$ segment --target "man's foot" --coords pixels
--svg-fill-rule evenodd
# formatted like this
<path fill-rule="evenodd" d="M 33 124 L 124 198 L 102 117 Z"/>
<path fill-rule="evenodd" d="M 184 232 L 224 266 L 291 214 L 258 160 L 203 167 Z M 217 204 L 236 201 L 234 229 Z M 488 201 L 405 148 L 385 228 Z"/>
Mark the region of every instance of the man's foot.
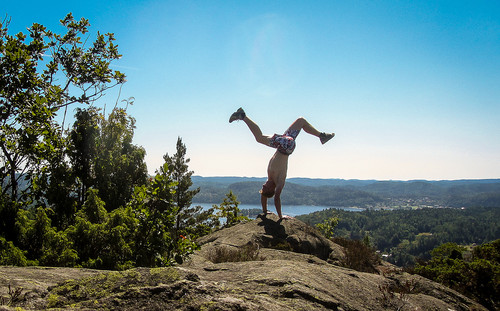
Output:
<path fill-rule="evenodd" d="M 243 120 L 246 115 L 243 109 L 241 108 L 240 108 L 230 116 L 229 123 L 231 123 L 236 120 Z"/>
<path fill-rule="evenodd" d="M 335 135 L 335 133 L 326 133 L 322 132 L 319 137 L 322 144 L 324 144 L 334 137 Z"/>
<path fill-rule="evenodd" d="M 282 217 L 280 217 L 280 220 L 287 219 L 293 219 L 293 217 L 286 215 L 282 215 Z"/>

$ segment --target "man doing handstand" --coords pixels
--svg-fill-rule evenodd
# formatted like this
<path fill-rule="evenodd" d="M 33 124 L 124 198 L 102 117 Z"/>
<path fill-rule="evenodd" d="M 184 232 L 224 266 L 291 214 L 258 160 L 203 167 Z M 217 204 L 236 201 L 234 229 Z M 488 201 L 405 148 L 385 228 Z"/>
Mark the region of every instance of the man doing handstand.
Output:
<path fill-rule="evenodd" d="M 247 125 L 258 142 L 270 147 L 276 148 L 277 150 L 269 161 L 267 172 L 267 180 L 263 185 L 260 191 L 261 195 L 261 203 L 264 214 L 267 214 L 267 200 L 274 196 L 274 202 L 277 213 L 280 219 L 287 218 L 290 216 L 282 215 L 281 208 L 281 201 L 280 196 L 285 184 L 288 164 L 288 157 L 294 150 L 296 145 L 295 141 L 302 128 L 304 131 L 319 138 L 322 144 L 324 144 L 336 135 L 333 133 L 324 133 L 317 130 L 303 118 L 299 118 L 287 129 L 283 135 L 275 134 L 273 136 L 263 135 L 258 125 L 248 117 L 242 108 L 240 108 L 232 114 L 229 120 L 230 123 L 236 120 L 243 120 Z"/>

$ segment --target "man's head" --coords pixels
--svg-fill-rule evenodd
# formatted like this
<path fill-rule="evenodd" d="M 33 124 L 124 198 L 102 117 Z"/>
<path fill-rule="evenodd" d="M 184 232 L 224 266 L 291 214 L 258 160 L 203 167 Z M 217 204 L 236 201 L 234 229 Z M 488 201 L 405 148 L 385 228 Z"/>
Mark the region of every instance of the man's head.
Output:
<path fill-rule="evenodd" d="M 276 186 L 274 182 L 270 180 L 267 180 L 266 183 L 263 184 L 262 188 L 259 192 L 264 196 L 268 198 L 270 198 L 274 196 Z"/>

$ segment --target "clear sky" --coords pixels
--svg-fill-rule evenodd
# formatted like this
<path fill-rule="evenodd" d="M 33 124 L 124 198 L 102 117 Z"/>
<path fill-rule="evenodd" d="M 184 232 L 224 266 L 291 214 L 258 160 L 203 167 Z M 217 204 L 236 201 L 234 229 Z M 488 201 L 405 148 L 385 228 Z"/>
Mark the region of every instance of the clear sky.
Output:
<path fill-rule="evenodd" d="M 500 178 L 500 4 L 498 0 L 484 1 L 203 1 L 101 1 L 2 1 L 0 16 L 11 17 L 10 35 L 24 30 L 35 21 L 54 31 L 63 31 L 58 22 L 70 11 L 78 19 L 85 16 L 91 23 L 91 34 L 113 32 L 123 56 L 114 66 L 128 76 L 121 98 L 135 97 L 135 103 L 128 111 L 136 120 L 135 143 L 146 148 L 148 169 L 153 173 L 163 162 L 163 154 L 174 154 L 177 138 L 181 137 L 187 147 L 191 170 L 201 176 L 265 176 L 267 163 L 275 150 L 257 143 L 243 122 L 228 123 L 229 115 L 239 107 L 243 107 L 251 118 L 259 124 L 265 134 L 282 133 L 298 116 L 303 116 L 319 130 L 335 132 L 338 136 L 323 146 L 318 139 L 303 132 L 298 137 L 296 149 L 289 162 L 289 177 L 399 180 L 422 179 L 455 179 Z M 116 100 L 116 93 L 110 92 L 105 99 L 111 106 Z"/>

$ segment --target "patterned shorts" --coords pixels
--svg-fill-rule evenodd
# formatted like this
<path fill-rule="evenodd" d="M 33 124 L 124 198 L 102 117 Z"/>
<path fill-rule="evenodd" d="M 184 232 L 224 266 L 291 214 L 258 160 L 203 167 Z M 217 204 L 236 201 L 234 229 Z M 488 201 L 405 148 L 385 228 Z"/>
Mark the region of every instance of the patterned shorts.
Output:
<path fill-rule="evenodd" d="M 286 155 L 290 155 L 294 150 L 296 146 L 295 140 L 299 133 L 300 133 L 300 129 L 298 130 L 292 130 L 288 129 L 283 135 L 275 134 L 274 134 L 270 140 L 270 146 L 277 148 L 279 152 Z"/>

